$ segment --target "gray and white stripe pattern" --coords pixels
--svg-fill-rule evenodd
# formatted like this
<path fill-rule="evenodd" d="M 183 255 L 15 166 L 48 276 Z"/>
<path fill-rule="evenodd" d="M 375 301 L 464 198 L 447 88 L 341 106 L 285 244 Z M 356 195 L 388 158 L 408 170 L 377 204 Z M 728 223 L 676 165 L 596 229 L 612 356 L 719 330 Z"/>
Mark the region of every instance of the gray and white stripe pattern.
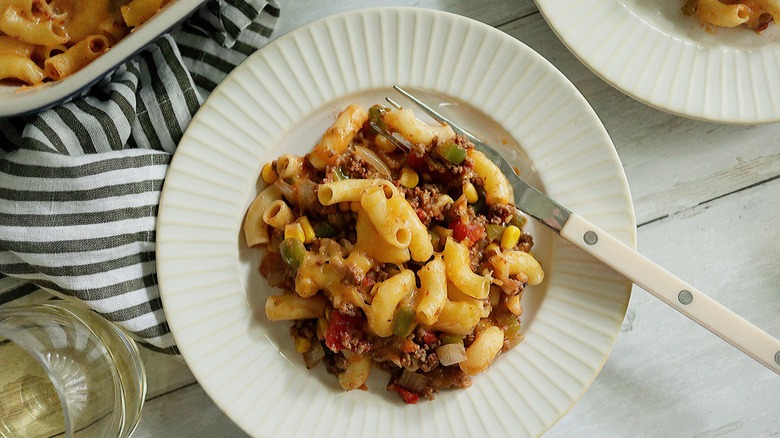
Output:
<path fill-rule="evenodd" d="M 268 40 L 280 13 L 274 1 L 238 0 L 216 0 L 209 3 L 169 35 L 164 36 L 93 87 L 88 94 L 38 114 L 0 121 L 0 306 L 42 301 L 54 296 L 79 300 L 109 319 L 125 327 L 148 347 L 176 354 L 174 342 L 166 323 L 157 286 L 155 263 L 155 227 L 159 198 L 167 167 L 184 130 L 208 93 L 239 63 Z"/>

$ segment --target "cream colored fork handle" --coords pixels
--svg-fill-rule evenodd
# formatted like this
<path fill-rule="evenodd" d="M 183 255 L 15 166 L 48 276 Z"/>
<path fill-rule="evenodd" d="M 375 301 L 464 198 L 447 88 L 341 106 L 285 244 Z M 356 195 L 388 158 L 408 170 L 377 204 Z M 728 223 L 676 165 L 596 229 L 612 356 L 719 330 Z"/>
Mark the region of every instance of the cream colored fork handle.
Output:
<path fill-rule="evenodd" d="M 714 300 L 605 232 L 573 212 L 560 231 L 560 235 L 577 246 L 608 265 L 649 292 L 775 372 L 780 374 L 780 340 L 776 339 Z"/>

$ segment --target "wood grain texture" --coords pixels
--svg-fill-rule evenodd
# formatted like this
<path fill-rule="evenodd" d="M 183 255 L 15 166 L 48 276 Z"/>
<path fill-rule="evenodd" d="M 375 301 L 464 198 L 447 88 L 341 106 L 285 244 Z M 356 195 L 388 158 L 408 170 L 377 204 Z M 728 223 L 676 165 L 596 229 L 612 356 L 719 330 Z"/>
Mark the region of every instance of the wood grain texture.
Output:
<path fill-rule="evenodd" d="M 590 103 L 608 130 L 624 165 L 634 201 L 638 224 L 644 224 L 752 185 L 776 178 L 780 173 L 780 142 L 776 141 L 780 133 L 780 124 L 749 126 L 722 125 L 687 119 L 657 110 L 626 96 L 595 75 L 569 52 L 558 39 L 538 12 L 500 28 L 525 43 L 549 60 L 570 79 Z"/>
<path fill-rule="evenodd" d="M 622 160 L 634 200 L 639 225 L 638 250 L 776 337 L 780 337 L 780 270 L 778 266 L 780 227 L 780 140 L 780 124 L 752 126 L 727 126 L 685 119 L 651 108 L 617 91 L 585 67 L 559 41 L 530 0 L 450 1 L 429 0 L 392 2 L 300 0 L 282 3 L 282 15 L 276 36 L 318 18 L 351 9 L 383 5 L 419 6 L 453 11 L 493 25 L 529 45 L 560 69 L 589 101 L 608 130 Z M 640 289 L 635 288 L 623 328 L 609 360 L 589 391 L 546 437 L 659 436 L 733 437 L 780 436 L 780 378 Z M 150 383 L 150 398 L 135 437 L 245 436 L 204 394 L 181 362 L 154 354 L 145 354 Z"/>
<path fill-rule="evenodd" d="M 223 414 L 205 393 L 199 385 L 193 384 L 184 387 L 177 391 L 164 396 L 148 400 L 144 408 L 144 415 L 142 420 L 132 437 L 154 437 L 177 438 L 208 437 L 230 438 L 247 436 Z"/>
<path fill-rule="evenodd" d="M 147 373 L 147 382 L 148 388 L 147 395 L 147 399 L 153 398 L 177 389 L 195 382 L 195 379 L 183 359 L 165 354 L 152 351 L 142 347 L 141 352 L 142 359 Z"/>
<path fill-rule="evenodd" d="M 547 435 L 554 437 L 583 436 L 717 436 L 746 437 L 777 436 L 780 432 L 780 377 L 747 357 L 640 289 L 635 287 L 623 329 L 608 361 L 594 384 L 579 403 Z M 684 211 L 639 229 L 639 250 L 679 275 L 684 276 L 703 291 L 774 336 L 780 338 L 780 293 L 777 288 L 780 278 L 777 263 L 780 251 L 775 243 L 779 237 L 780 215 L 776 203 L 766 202 L 780 197 L 780 181 L 773 181 Z"/>

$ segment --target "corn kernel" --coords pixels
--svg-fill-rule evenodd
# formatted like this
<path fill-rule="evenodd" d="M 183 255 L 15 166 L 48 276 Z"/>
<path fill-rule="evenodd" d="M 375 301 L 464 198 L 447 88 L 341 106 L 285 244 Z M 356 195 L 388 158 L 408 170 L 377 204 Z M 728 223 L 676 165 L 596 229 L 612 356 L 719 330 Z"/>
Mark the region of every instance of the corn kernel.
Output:
<path fill-rule="evenodd" d="M 284 230 L 284 235 L 285 239 L 293 238 L 305 243 L 305 236 L 303 228 L 300 223 L 296 222 L 295 223 L 287 224 Z"/>
<path fill-rule="evenodd" d="M 478 194 L 475 187 L 471 182 L 467 182 L 463 188 L 463 193 L 466 197 L 467 203 L 473 204 L 477 202 L 479 198 Z"/>
<path fill-rule="evenodd" d="M 315 237 L 315 232 L 310 222 L 306 216 L 302 216 L 298 221 L 302 228 L 304 236 L 304 243 L 310 243 Z"/>
<path fill-rule="evenodd" d="M 278 180 L 278 175 L 276 171 L 271 164 L 272 163 L 268 163 L 263 166 L 261 173 L 261 177 L 264 182 L 268 184 L 272 184 Z"/>
<path fill-rule="evenodd" d="M 294 343 L 295 341 L 295 346 L 297 351 L 300 353 L 306 353 L 311 347 L 311 341 L 308 339 L 304 337 L 296 337 Z"/>
<path fill-rule="evenodd" d="M 419 177 L 417 173 L 412 169 L 407 167 L 402 167 L 400 175 L 400 184 L 404 187 L 408 188 L 412 188 L 416 187 L 419 182 Z"/>
<path fill-rule="evenodd" d="M 502 249 L 510 249 L 514 247 L 518 243 L 521 232 L 519 228 L 513 225 L 507 227 L 502 235 L 501 241 L 501 245 L 500 245 Z"/>
<path fill-rule="evenodd" d="M 319 340 L 324 340 L 325 338 L 325 333 L 327 329 L 328 325 L 328 321 L 325 317 L 321 317 L 317 319 L 316 330 L 316 335 Z"/>
<path fill-rule="evenodd" d="M 383 135 L 377 135 L 374 141 L 375 145 L 382 151 L 388 153 L 395 151 L 396 148 L 394 144 Z"/>

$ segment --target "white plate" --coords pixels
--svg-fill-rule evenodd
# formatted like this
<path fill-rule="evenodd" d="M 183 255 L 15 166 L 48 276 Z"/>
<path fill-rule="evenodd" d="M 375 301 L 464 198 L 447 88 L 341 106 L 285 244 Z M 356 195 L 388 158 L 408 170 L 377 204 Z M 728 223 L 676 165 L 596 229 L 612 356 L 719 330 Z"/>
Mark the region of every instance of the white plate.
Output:
<path fill-rule="evenodd" d="M 248 59 L 222 82 L 197 113 L 179 144 L 164 185 L 158 227 L 158 277 L 167 318 L 182 355 L 209 396 L 245 431 L 256 436 L 506 436 L 537 436 L 554 424 L 586 390 L 605 361 L 623 321 L 631 286 L 627 281 L 538 226 L 532 226 L 536 239 L 535 250 L 548 274 L 543 285 L 524 294 L 526 340 L 474 380 L 471 389 L 441 392 L 434 401 L 407 406 L 384 388 L 388 377 L 375 370 L 369 391 L 344 392 L 321 365 L 313 371 L 306 370 L 288 335 L 289 324 L 267 322 L 262 305 L 271 291 L 257 272 L 257 251 L 246 249 L 240 229 L 244 211 L 257 192 L 257 178 L 262 165 L 288 150 L 300 154 L 310 150 L 346 103 L 377 104 L 397 84 L 431 90 L 453 102 L 442 107 L 506 153 L 531 178 L 543 189 L 633 246 L 635 238 L 634 214 L 624 173 L 607 133 L 582 96 L 551 64 L 517 40 L 491 27 L 460 16 L 423 9 L 369 9 L 331 17 L 286 34 Z"/>
<path fill-rule="evenodd" d="M 723 123 L 760 123 L 780 120 L 780 84 L 776 79 L 780 74 L 780 25 L 774 22 L 761 35 L 746 29 L 704 28 L 696 17 L 684 16 L 680 10 L 685 0 L 536 0 L 537 6 L 555 33 L 582 62 L 598 75 L 621 91 L 647 104 L 672 113 L 693 118 Z"/>
<path fill-rule="evenodd" d="M 157 38 L 169 30 L 200 7 L 206 0 L 177 0 L 168 5 L 101 56 L 74 74 L 61 80 L 33 87 L 23 87 L 0 84 L 0 118 L 14 116 L 41 110 L 65 101 L 90 87 Z"/>

